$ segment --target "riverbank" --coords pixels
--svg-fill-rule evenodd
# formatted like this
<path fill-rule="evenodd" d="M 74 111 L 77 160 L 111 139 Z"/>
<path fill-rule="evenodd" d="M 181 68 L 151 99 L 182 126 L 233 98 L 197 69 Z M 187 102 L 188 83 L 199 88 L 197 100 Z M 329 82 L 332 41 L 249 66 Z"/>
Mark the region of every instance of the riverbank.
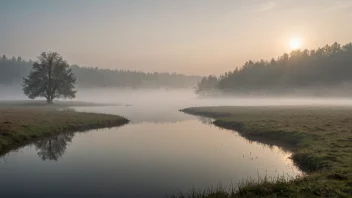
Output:
<path fill-rule="evenodd" d="M 278 107 L 210 107 L 188 108 L 181 111 L 186 113 L 213 118 L 215 119 L 214 124 L 219 127 L 235 130 L 248 139 L 264 143 L 277 145 L 289 150 L 293 153 L 292 158 L 299 168 L 307 172 L 306 176 L 291 181 L 277 180 L 276 182 L 265 180 L 259 182 L 250 182 L 240 185 L 238 191 L 234 192 L 228 192 L 224 190 L 216 190 L 203 194 L 194 194 L 189 197 L 352 197 L 352 107 L 295 106 L 280 106 Z"/>
<path fill-rule="evenodd" d="M 128 120 L 122 117 L 115 115 L 99 114 L 91 113 L 77 112 L 65 108 L 73 104 L 71 103 L 62 103 L 54 105 L 44 105 L 35 103 L 25 104 L 10 104 L 0 103 L 0 154 L 3 154 L 9 151 L 20 147 L 30 142 L 40 138 L 62 133 L 81 131 L 100 128 L 119 126 L 128 123 Z M 74 103 L 83 105 L 83 103 Z"/>

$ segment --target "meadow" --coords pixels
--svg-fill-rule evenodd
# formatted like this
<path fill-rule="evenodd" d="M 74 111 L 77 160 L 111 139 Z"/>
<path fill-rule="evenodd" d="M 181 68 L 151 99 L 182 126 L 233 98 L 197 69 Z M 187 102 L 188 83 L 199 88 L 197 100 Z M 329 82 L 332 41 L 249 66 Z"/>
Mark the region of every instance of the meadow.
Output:
<path fill-rule="evenodd" d="M 60 102 L 53 105 L 47 105 L 42 102 L 37 102 L 20 101 L 16 102 L 0 102 L 0 154 L 3 154 L 10 150 L 15 149 L 37 139 L 54 135 L 61 133 L 73 132 L 108 127 L 113 127 L 122 125 L 128 123 L 128 120 L 122 117 L 116 115 L 98 114 L 94 113 L 76 112 L 68 108 L 70 106 L 75 106 L 96 105 L 92 103 L 68 102 Z"/>
<path fill-rule="evenodd" d="M 266 178 L 248 180 L 229 190 L 221 188 L 210 189 L 200 192 L 196 190 L 186 195 L 174 195 L 174 197 L 352 197 L 352 107 L 348 106 L 289 106 L 235 107 L 225 106 L 223 107 L 206 107 L 188 108 L 181 111 L 191 114 L 214 118 L 213 124 L 219 127 L 234 130 L 247 139 L 273 145 L 277 145 L 292 152 L 292 159 L 298 167 L 307 173 L 305 176 L 289 181 L 279 177 L 271 180 Z"/>

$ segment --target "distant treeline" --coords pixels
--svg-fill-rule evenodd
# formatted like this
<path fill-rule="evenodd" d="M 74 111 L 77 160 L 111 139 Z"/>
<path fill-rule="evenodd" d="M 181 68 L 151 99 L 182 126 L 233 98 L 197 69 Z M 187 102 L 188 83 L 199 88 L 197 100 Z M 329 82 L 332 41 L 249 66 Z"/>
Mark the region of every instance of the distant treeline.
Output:
<path fill-rule="evenodd" d="M 284 94 L 304 92 L 310 95 L 318 94 L 323 95 L 325 91 L 335 91 L 331 89 L 344 87 L 352 85 L 352 43 L 341 46 L 338 42 L 315 50 L 297 50 L 293 51 L 289 54 L 284 53 L 281 57 L 267 61 L 262 60 L 258 61 L 248 61 L 241 67 L 237 67 L 235 70 L 227 72 L 217 77 L 212 75 L 204 78 L 199 81 L 196 88 L 196 93 L 203 95 L 213 95 L 227 93 L 243 95 L 254 94 L 262 94 L 266 95 L 275 94 Z M 352 91 L 352 86 L 344 90 L 346 90 L 350 92 L 343 95 L 351 95 Z"/>
<path fill-rule="evenodd" d="M 119 87 L 142 88 L 193 88 L 200 79 L 202 77 L 196 76 L 189 76 L 173 73 L 147 73 L 136 71 L 113 70 L 109 69 L 104 69 L 89 67 L 82 67 L 75 65 L 71 66 L 73 72 L 77 78 L 77 83 L 78 87 Z M 15 57 L 9 58 L 4 55 L 0 59 L 0 85 L 21 84 L 23 77 L 27 76 L 32 67 L 33 61 L 26 61 L 19 57 Z"/>

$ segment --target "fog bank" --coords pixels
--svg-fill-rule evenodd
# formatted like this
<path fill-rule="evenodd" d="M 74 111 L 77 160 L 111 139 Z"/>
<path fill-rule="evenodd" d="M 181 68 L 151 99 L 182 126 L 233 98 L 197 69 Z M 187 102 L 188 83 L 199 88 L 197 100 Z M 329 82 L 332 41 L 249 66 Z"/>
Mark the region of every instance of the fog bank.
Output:
<path fill-rule="evenodd" d="M 165 108 L 168 106 L 174 108 L 184 108 L 194 106 L 266 106 L 289 105 L 352 105 L 352 98 L 344 97 L 299 97 L 295 96 L 289 97 L 243 97 L 238 97 L 234 96 L 230 97 L 202 98 L 195 94 L 193 89 L 130 89 L 102 88 L 86 89 L 82 88 L 78 89 L 77 96 L 73 101 L 79 101 L 100 103 L 109 104 L 129 105 L 138 106 L 146 106 L 155 108 L 158 106 Z M 0 84 L 0 100 L 29 100 L 22 92 L 22 87 L 19 85 L 5 86 Z"/>
<path fill-rule="evenodd" d="M 326 97 L 234 97 L 236 96 L 230 97 L 204 98 L 197 96 L 192 89 L 168 89 L 170 90 L 162 89 L 82 89 L 78 92 L 76 100 L 82 101 L 104 103 L 112 103 L 126 105 L 136 105 L 141 106 L 145 105 L 154 107 L 159 106 L 169 106 L 182 108 L 192 106 L 266 106 L 289 105 L 352 105 L 352 98 Z"/>

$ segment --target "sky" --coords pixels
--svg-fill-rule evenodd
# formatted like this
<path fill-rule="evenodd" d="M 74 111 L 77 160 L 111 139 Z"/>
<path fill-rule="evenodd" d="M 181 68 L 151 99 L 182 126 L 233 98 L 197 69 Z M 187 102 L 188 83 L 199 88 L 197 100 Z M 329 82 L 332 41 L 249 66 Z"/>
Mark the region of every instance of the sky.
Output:
<path fill-rule="evenodd" d="M 55 51 L 59 53 L 71 64 L 104 68 L 138 70 L 149 72 L 174 72 L 195 75 L 219 74 L 236 68 L 248 60 L 270 59 L 291 51 L 290 42 L 298 37 L 301 42 L 300 48 L 312 49 L 336 42 L 343 44 L 352 42 L 352 0 L 59 0 L 0 0 L 0 53 L 9 56 L 21 56 L 26 59 L 35 60 L 40 53 L 46 51 Z"/>

